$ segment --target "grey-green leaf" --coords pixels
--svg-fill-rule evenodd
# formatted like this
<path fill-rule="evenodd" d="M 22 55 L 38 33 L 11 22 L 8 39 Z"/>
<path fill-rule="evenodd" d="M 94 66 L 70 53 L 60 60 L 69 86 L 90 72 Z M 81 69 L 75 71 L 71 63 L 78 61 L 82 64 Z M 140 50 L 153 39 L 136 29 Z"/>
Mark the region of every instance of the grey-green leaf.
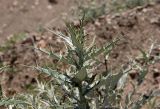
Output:
<path fill-rule="evenodd" d="M 56 71 L 49 68 L 36 67 L 34 68 L 41 72 L 46 74 L 52 77 L 54 77 L 54 78 L 64 82 L 70 82 L 69 79 L 70 78 L 68 78 L 62 73 L 60 73 Z"/>

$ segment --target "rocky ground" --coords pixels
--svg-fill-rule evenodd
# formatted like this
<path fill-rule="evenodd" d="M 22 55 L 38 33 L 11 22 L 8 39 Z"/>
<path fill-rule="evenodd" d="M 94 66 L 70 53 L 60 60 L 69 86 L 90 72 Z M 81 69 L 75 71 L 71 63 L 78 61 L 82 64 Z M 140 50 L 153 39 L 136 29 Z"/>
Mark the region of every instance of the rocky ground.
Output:
<path fill-rule="evenodd" d="M 144 83 L 142 88 L 139 90 L 146 91 L 151 89 L 160 90 L 160 4 L 151 4 L 139 7 L 119 13 L 110 15 L 104 15 L 99 17 L 98 19 L 91 23 L 88 23 L 85 27 L 86 32 L 89 38 L 90 39 L 97 35 L 96 40 L 97 45 L 101 46 L 108 42 L 117 37 L 121 37 L 121 42 L 115 48 L 111 54 L 108 63 L 108 67 L 116 70 L 127 63 L 129 59 L 137 57 L 140 53 L 139 48 L 149 52 L 152 45 L 154 42 L 154 46 L 150 52 L 152 61 L 153 59 L 156 63 L 149 66 L 149 74 L 147 77 L 149 82 Z M 42 78 L 36 71 L 27 66 L 34 65 L 38 64 L 42 66 L 48 66 L 55 67 L 51 65 L 58 63 L 53 59 L 49 58 L 31 48 L 31 46 L 35 45 L 42 48 L 47 48 L 52 47 L 53 51 L 57 52 L 63 52 L 64 48 L 63 43 L 54 35 L 48 31 L 33 32 L 35 27 L 38 23 L 43 23 L 43 24 L 52 19 L 52 15 L 59 10 L 53 11 L 55 7 L 62 6 L 63 11 L 67 10 L 63 6 L 65 3 L 59 0 L 57 4 L 55 3 L 52 4 L 47 2 L 45 7 L 41 8 L 43 10 L 32 11 L 32 8 L 37 8 L 41 4 L 27 5 L 30 8 L 24 7 L 18 7 L 14 13 L 11 12 L 14 10 L 14 6 L 18 6 L 17 3 L 12 4 L 8 11 L 5 13 L 10 13 L 14 14 L 15 18 L 11 20 L 12 24 L 4 18 L 4 20 L 0 20 L 1 25 L 7 25 L 4 30 L 1 27 L 1 40 L 5 36 L 12 34 L 16 30 L 12 28 L 15 28 L 21 32 L 22 27 L 26 27 L 26 37 L 21 41 L 15 43 L 0 54 L 0 61 L 2 65 L 8 65 L 11 67 L 0 74 L 1 83 L 3 88 L 7 93 L 7 95 L 12 95 L 18 92 L 26 91 L 24 89 L 31 88 L 36 82 L 36 78 Z M 42 19 L 47 16 L 48 19 L 44 21 L 40 22 L 36 19 Z M 32 19 L 33 16 L 38 16 L 31 22 L 29 22 L 28 19 Z M 132 79 L 136 79 L 135 78 L 136 71 L 131 76 Z M 65 31 L 65 27 L 62 26 L 61 31 Z M 56 26 L 52 25 L 53 29 L 56 29 Z M 61 66 L 61 69 L 65 69 L 65 66 Z M 17 19 L 18 14 L 21 20 Z M 8 3 L 3 0 L 1 2 Z M 59 23 L 60 22 L 55 22 L 54 24 Z M 29 14 L 24 15 L 28 12 Z M 9 19 L 10 17 L 6 15 Z M 3 7 L 4 9 L 7 7 Z M 148 90 L 145 89 L 148 88 Z"/>
<path fill-rule="evenodd" d="M 0 16 L 1 14 L 0 21 L 0 43 L 5 42 L 8 36 L 19 33 L 26 32 L 34 32 L 38 30 L 40 28 L 49 23 L 49 24 L 53 26 L 60 27 L 63 25 L 63 21 L 66 17 L 67 16 L 66 13 L 70 12 L 72 7 L 74 3 L 74 0 L 65 0 L 65 3 L 64 0 L 14 0 L 10 1 L 6 0 L 1 0 L 0 3 Z"/>

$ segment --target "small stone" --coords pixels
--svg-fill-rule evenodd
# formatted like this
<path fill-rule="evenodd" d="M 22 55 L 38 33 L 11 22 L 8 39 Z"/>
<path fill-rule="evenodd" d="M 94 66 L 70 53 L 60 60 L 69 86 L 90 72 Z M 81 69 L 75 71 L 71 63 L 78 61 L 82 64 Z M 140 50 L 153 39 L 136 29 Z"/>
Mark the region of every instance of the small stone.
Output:
<path fill-rule="evenodd" d="M 100 27 L 101 25 L 102 24 L 98 21 L 95 21 L 95 26 Z"/>
<path fill-rule="evenodd" d="M 53 8 L 50 4 L 49 6 L 48 4 L 47 9 L 51 10 Z"/>
<path fill-rule="evenodd" d="M 13 6 L 17 6 L 18 5 L 18 1 L 14 1 L 13 4 Z"/>
<path fill-rule="evenodd" d="M 76 21 L 73 21 L 74 26 L 76 26 L 76 27 L 80 25 L 80 21 L 78 20 L 74 20 Z"/>
<path fill-rule="evenodd" d="M 112 20 L 110 19 L 108 19 L 106 20 L 108 24 L 112 24 Z"/>
<path fill-rule="evenodd" d="M 31 9 L 35 9 L 35 5 L 34 7 L 32 4 Z"/>
<path fill-rule="evenodd" d="M 157 69 L 152 70 L 156 73 L 158 73 L 160 71 Z"/>
<path fill-rule="evenodd" d="M 2 32 L 4 31 L 0 30 L 0 34 L 4 33 Z"/>
<path fill-rule="evenodd" d="M 35 3 L 35 5 L 39 5 L 39 0 L 36 0 Z"/>
<path fill-rule="evenodd" d="M 43 48 L 47 47 L 46 46 L 46 42 L 43 40 L 42 40 L 38 42 L 38 47 Z"/>
<path fill-rule="evenodd" d="M 149 21 L 153 24 L 160 24 L 160 18 L 159 17 L 157 18 L 153 18 Z"/>

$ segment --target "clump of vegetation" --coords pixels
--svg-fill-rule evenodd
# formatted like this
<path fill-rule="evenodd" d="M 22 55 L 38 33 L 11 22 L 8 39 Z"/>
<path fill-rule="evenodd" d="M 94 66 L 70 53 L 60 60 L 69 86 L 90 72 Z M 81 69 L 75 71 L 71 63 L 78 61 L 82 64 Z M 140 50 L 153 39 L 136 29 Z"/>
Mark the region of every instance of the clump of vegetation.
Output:
<path fill-rule="evenodd" d="M 87 22 L 93 21 L 98 17 L 105 14 L 106 12 L 106 3 L 104 2 L 100 3 L 102 2 L 98 1 L 98 4 L 96 0 L 86 0 L 88 1 L 85 0 L 85 3 L 83 0 L 81 1 L 78 0 L 76 1 L 78 6 L 77 11 L 78 9 L 78 14 L 79 12 L 81 17 L 85 12 L 85 16 L 86 16 L 84 21 Z"/>
<path fill-rule="evenodd" d="M 23 40 L 27 37 L 26 33 L 23 32 L 21 33 L 11 35 L 7 41 L 1 45 L 0 46 L 0 52 L 5 52 L 10 49 L 12 48 L 10 47 L 12 47 L 17 43 Z M 17 69 L 15 68 L 13 68 L 13 65 L 12 67 L 8 67 L 8 71 L 11 72 L 16 72 Z M 3 66 L 4 62 L 3 64 L 2 60 L 0 60 L 0 67 L 4 67 Z M 15 54 L 12 54 L 13 58 Z"/>
<path fill-rule="evenodd" d="M 66 55 L 57 54 L 51 51 L 49 51 L 39 48 L 34 48 L 55 59 L 68 65 L 69 67 L 64 72 L 54 69 L 49 68 L 51 67 L 44 67 L 36 66 L 31 68 L 35 69 L 49 76 L 52 79 L 49 81 L 39 82 L 37 87 L 33 93 L 29 94 L 18 95 L 12 98 L 5 97 L 3 93 L 0 93 L 0 106 L 5 106 L 11 109 L 139 109 L 143 106 L 150 100 L 154 97 L 152 91 L 148 93 L 137 93 L 137 89 L 143 82 L 148 72 L 149 56 L 148 54 L 141 50 L 143 55 L 141 58 L 144 62 L 143 66 L 139 65 L 136 61 L 131 61 L 126 67 L 121 69 L 118 73 L 113 72 L 110 70 L 106 70 L 105 72 L 97 73 L 95 71 L 96 68 L 100 66 L 103 62 L 99 61 L 99 56 L 103 55 L 107 58 L 104 60 L 107 60 L 110 53 L 115 46 L 120 40 L 120 38 L 116 38 L 110 43 L 100 48 L 97 48 L 94 42 L 95 40 L 88 46 L 86 39 L 86 35 L 85 35 L 83 26 L 84 22 L 84 18 L 80 21 L 80 25 L 75 27 L 72 23 L 68 23 L 67 26 L 68 33 L 67 36 L 61 33 L 55 33 L 65 42 L 66 48 Z M 133 69 L 139 71 L 139 75 L 136 82 L 132 84 L 133 90 L 124 96 L 125 84 L 129 82 L 128 79 L 128 75 Z M 136 94 L 139 96 L 135 98 Z M 0 92 L 2 92 L 1 88 Z"/>
<path fill-rule="evenodd" d="M 16 43 L 21 41 L 25 39 L 26 37 L 26 33 L 22 33 L 24 32 L 16 34 L 15 34 L 10 37 L 4 44 L 0 46 L 0 51 L 3 52 L 7 50 Z"/>
<path fill-rule="evenodd" d="M 151 2 L 155 0 L 101 0 L 103 1 L 95 0 L 76 0 L 77 8 L 75 12 L 73 13 L 76 13 L 76 17 L 77 15 L 77 10 L 79 14 L 80 12 L 80 16 L 82 16 L 84 12 L 86 14 L 85 21 L 86 22 L 88 22 L 93 21 L 100 16 L 113 11 L 116 12 L 122 11 L 127 9 L 131 9 L 138 6 L 142 6 Z"/>
<path fill-rule="evenodd" d="M 149 0 L 126 0 L 126 7 L 129 8 L 133 8 L 138 6 L 142 6 L 143 5 L 149 3 Z"/>
<path fill-rule="evenodd" d="M 110 9 L 108 10 L 115 11 L 119 11 L 127 9 L 130 9 L 138 6 L 142 6 L 151 2 L 155 0 L 114 0 L 108 3 L 110 4 L 108 5 Z"/>

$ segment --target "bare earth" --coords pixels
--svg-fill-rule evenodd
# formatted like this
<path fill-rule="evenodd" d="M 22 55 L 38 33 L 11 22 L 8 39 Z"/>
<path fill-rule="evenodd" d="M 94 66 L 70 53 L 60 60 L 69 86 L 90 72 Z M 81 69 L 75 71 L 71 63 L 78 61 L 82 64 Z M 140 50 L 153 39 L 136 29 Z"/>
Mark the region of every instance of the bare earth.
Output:
<path fill-rule="evenodd" d="M 63 0 L 59 0 L 57 4 L 51 4 L 44 0 L 42 6 L 40 2 L 38 5 L 34 2 L 28 1 L 23 2 L 19 0 L 19 3 L 23 3 L 20 5 L 16 4 L 16 6 L 13 5 L 13 3 L 6 0 L 0 0 L 0 8 L 1 6 L 0 14 L 4 16 L 0 18 L 1 31 L 0 36 L 1 42 L 7 38 L 5 37 L 16 32 L 21 32 L 23 31 L 28 33 L 28 37 L 24 40 L 15 44 L 15 45 L 8 50 L 0 54 L 1 59 L 0 60 L 3 65 L 10 65 L 12 70 L 8 70 L 0 74 L 1 83 L 4 89 L 8 95 L 12 95 L 18 92 L 22 92 L 32 84 L 36 83 L 35 78 L 41 78 L 42 75 L 39 76 L 37 72 L 30 68 L 21 65 L 34 65 L 38 64 L 43 66 L 48 65 L 48 66 L 58 63 L 53 59 L 48 59 L 48 57 L 38 53 L 30 48 L 28 47 L 33 45 L 34 42 L 38 47 L 47 48 L 48 46 L 52 46 L 55 52 L 63 52 L 64 47 L 57 37 L 48 31 L 44 31 L 43 33 L 35 32 L 37 28 L 37 25 L 44 25 L 50 21 L 54 18 L 61 18 L 61 13 L 65 12 L 69 8 L 70 4 L 69 0 L 65 0 L 65 3 Z M 149 67 L 149 75 L 146 77 L 151 81 L 149 82 L 146 81 L 140 89 L 143 91 L 147 91 L 151 89 L 160 90 L 160 59 L 156 57 L 160 57 L 160 4 L 153 4 L 140 7 L 120 13 L 121 14 L 104 15 L 98 18 L 95 22 L 89 23 L 84 27 L 87 32 L 90 39 L 96 35 L 97 37 L 96 43 L 101 46 L 122 34 L 123 36 L 122 41 L 118 45 L 113 51 L 110 56 L 108 63 L 109 67 L 116 71 L 117 66 L 119 68 L 129 60 L 129 58 L 133 58 L 137 57 L 140 53 L 139 48 L 143 49 L 147 52 L 150 48 L 152 43 L 155 42 L 155 46 L 151 54 L 153 59 L 157 59 L 157 63 L 154 64 Z M 62 20 L 55 20 L 55 22 L 51 23 L 54 28 L 62 24 Z M 61 65 L 60 68 L 63 70 L 66 66 Z M 29 5 L 22 5 L 24 3 Z M 62 31 L 65 31 L 63 27 Z M 2 11 L 5 10 L 5 13 Z"/>
<path fill-rule="evenodd" d="M 73 4 L 74 0 L 65 0 L 65 3 L 64 0 L 0 0 L 0 39 L 0 43 L 4 42 L 8 36 L 21 32 L 34 32 L 39 29 L 38 28 L 42 27 L 48 23 L 49 23 L 54 26 L 58 27 L 62 25 L 63 25 L 63 17 L 65 17 L 66 13 L 70 11 L 71 7 Z"/>

